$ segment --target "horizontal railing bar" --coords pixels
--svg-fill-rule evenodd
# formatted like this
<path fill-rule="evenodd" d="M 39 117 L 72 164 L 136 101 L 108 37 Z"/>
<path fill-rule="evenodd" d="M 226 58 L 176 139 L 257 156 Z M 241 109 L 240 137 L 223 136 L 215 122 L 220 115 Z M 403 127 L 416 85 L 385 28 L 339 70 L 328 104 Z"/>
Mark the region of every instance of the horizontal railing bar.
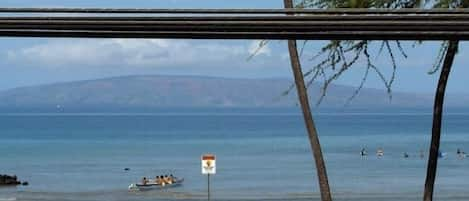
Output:
<path fill-rule="evenodd" d="M 193 39 L 278 39 L 283 40 L 293 38 L 303 40 L 456 40 L 469 40 L 469 31 L 460 32 L 434 31 L 436 32 L 426 31 L 389 31 L 385 32 L 375 31 L 342 31 L 320 32 L 303 33 L 295 32 L 259 32 L 255 33 L 249 32 L 200 32 L 196 31 L 192 32 L 162 31 L 91 31 L 87 30 L 77 31 L 62 31 L 40 30 L 0 30 L 0 37 L 50 37 L 73 38 L 160 38 L 165 38 L 180 39 L 184 38 Z"/>
<path fill-rule="evenodd" d="M 397 9 L 393 10 L 387 9 L 312 9 L 163 9 L 141 8 L 0 8 L 0 13 L 78 13 L 113 14 L 117 13 L 126 14 L 322 14 L 373 14 L 371 13 L 380 14 L 391 14 L 395 13 L 404 14 L 434 14 L 438 13 L 442 14 L 461 13 L 469 14 L 469 9 Z"/>
<path fill-rule="evenodd" d="M 404 31 L 409 30 L 432 31 L 460 31 L 469 30 L 469 22 L 464 22 L 464 24 L 424 24 L 417 26 L 414 24 L 397 24 L 367 25 L 354 24 L 344 25 L 337 25 L 331 24 L 327 25 L 305 26 L 287 26 L 281 27 L 272 25 L 266 26 L 252 26 L 248 25 L 236 26 L 230 26 L 221 24 L 217 25 L 197 26 L 178 26 L 156 25 L 130 25 L 126 26 L 118 25 L 40 25 L 22 25 L 0 24 L 0 29 L 13 29 L 36 30 L 38 29 L 43 30 L 99 30 L 104 31 L 108 30 L 119 31 L 180 31 L 184 31 L 188 32 L 201 30 L 218 32 L 222 30 L 225 32 L 231 31 L 236 32 L 238 31 L 253 32 L 253 33 L 266 31 L 275 32 L 293 31 L 298 32 L 323 31 L 323 32 L 330 31 L 342 31 L 346 30 L 348 31 L 359 30 L 368 31 L 366 30 L 383 31 Z"/>
<path fill-rule="evenodd" d="M 25 20 L 27 21 L 19 20 L 4 20 L 0 19 L 0 24 L 5 25 L 61 25 L 65 26 L 78 25 L 119 25 L 123 26 L 132 25 L 141 25 L 150 26 L 154 25 L 175 26 L 216 26 L 220 25 L 229 26 L 244 26 L 248 25 L 257 26 L 267 26 L 271 25 L 280 26 L 318 26 L 339 25 L 343 26 L 352 25 L 382 26 L 387 25 L 410 25 L 414 26 L 425 25 L 452 25 L 454 26 L 469 25 L 469 20 L 451 20 L 429 21 L 414 20 L 402 21 L 391 20 L 387 21 L 331 21 L 333 20 L 325 21 L 298 21 L 300 22 L 292 21 L 241 21 L 115 21 L 117 20 L 109 21 L 92 21 L 78 20 L 74 21 L 52 20 Z"/>
<path fill-rule="evenodd" d="M 47 21 L 49 22 L 60 21 L 64 22 L 83 21 L 83 22 L 90 21 L 94 22 L 109 21 L 115 21 L 123 23 L 136 22 L 151 22 L 155 23 L 162 22 L 172 22 L 176 23 L 181 22 L 191 22 L 195 23 L 204 22 L 208 23 L 221 22 L 249 22 L 254 23 L 271 22 L 300 23 L 326 21 L 335 21 L 339 22 L 344 21 L 414 21 L 469 21 L 469 14 L 462 16 L 396 16 L 349 16 L 319 17 L 315 16 L 296 19 L 297 18 L 222 18 L 201 18 L 179 17 L 173 17 L 167 18 L 163 17 L 159 18 L 150 17 L 138 18 L 108 17 L 34 17 L 0 17 L 0 21 L 21 22 L 26 22 L 30 21 L 35 22 Z"/>
<path fill-rule="evenodd" d="M 126 17 L 120 16 L 70 16 L 66 17 L 48 16 L 49 17 L 41 16 L 32 17 L 32 16 L 23 17 L 25 16 L 14 16 L 16 17 L 8 16 L 0 16 L 0 20 L 21 21 L 30 21 L 47 20 L 52 21 L 56 20 L 65 21 L 139 21 L 299 21 L 297 22 L 306 21 L 322 21 L 335 20 L 339 21 L 358 20 L 376 21 L 383 20 L 424 20 L 428 21 L 433 20 L 469 20 L 469 14 L 463 15 L 322 15 L 300 16 L 202 16 L 183 16 L 173 17 L 164 16 L 158 17 L 150 16 L 142 17 L 130 16 Z"/>
<path fill-rule="evenodd" d="M 34 8 L 0 8 L 0 13 L 17 12 L 37 12 L 49 14 L 56 12 L 96 12 L 111 13 L 152 12 L 166 14 L 205 14 L 201 16 L 179 16 L 175 15 L 153 16 L 141 16 L 137 15 L 123 16 L 104 15 L 96 16 L 0 16 L 0 36 L 11 37 L 65 37 L 142 38 L 146 36 L 153 38 L 242 39 L 305 39 L 316 40 L 335 39 L 354 40 L 358 39 L 381 40 L 434 40 L 451 39 L 466 40 L 469 29 L 469 10 L 465 9 L 445 10 L 424 10 L 414 9 L 392 10 L 341 9 L 331 10 L 261 9 L 103 9 Z M 303 12 L 300 16 L 286 16 L 285 14 L 296 14 Z M 215 14 L 239 14 L 235 16 L 217 15 Z M 251 15 L 260 13 L 269 15 Z"/>

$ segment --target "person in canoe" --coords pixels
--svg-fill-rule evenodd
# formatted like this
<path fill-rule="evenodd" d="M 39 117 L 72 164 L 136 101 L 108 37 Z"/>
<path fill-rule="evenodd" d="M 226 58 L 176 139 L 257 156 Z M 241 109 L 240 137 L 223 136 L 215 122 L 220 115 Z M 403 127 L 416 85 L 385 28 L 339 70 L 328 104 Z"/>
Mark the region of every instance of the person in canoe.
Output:
<path fill-rule="evenodd" d="M 170 174 L 170 179 L 173 184 L 176 180 L 172 174 Z"/>
<path fill-rule="evenodd" d="M 156 190 L 161 189 L 169 187 L 178 187 L 183 185 L 184 179 L 182 178 L 167 176 L 162 175 L 160 176 L 156 176 L 149 179 L 145 177 L 143 178 L 141 182 L 135 183 L 130 184 L 128 188 L 129 191 L 137 191 Z M 169 179 L 167 183 L 163 180 L 166 179 L 164 178 Z"/>
<path fill-rule="evenodd" d="M 154 182 L 156 184 L 158 184 L 159 180 L 159 176 L 156 176 Z"/>
<path fill-rule="evenodd" d="M 163 175 L 160 175 L 160 179 L 158 184 L 164 187 L 166 184 L 166 182 Z"/>
<path fill-rule="evenodd" d="M 161 180 L 160 176 L 156 176 L 155 183 L 155 184 L 160 185 L 161 184 Z"/>
<path fill-rule="evenodd" d="M 174 183 L 173 182 L 172 178 L 167 175 L 165 175 L 164 181 L 166 182 L 164 183 L 170 184 Z"/>

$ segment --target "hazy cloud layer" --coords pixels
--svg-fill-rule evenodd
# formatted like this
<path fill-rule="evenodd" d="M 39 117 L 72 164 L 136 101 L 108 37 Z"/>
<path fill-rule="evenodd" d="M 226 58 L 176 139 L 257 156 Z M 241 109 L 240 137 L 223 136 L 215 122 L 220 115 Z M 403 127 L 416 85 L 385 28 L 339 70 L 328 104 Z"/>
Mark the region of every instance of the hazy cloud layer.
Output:
<path fill-rule="evenodd" d="M 258 41 L 243 42 L 197 41 L 155 39 L 127 39 L 87 40 L 83 39 L 65 40 L 49 40 L 44 43 L 7 51 L 7 57 L 8 61 L 19 64 L 59 68 L 83 66 L 98 67 L 122 66 L 129 67 L 181 67 L 194 66 L 221 67 L 225 66 L 234 67 L 253 66 L 266 65 L 278 63 L 280 58 L 273 57 L 270 49 L 267 45 L 257 52 L 257 57 L 263 57 L 246 62 L 246 60 L 257 48 Z"/>

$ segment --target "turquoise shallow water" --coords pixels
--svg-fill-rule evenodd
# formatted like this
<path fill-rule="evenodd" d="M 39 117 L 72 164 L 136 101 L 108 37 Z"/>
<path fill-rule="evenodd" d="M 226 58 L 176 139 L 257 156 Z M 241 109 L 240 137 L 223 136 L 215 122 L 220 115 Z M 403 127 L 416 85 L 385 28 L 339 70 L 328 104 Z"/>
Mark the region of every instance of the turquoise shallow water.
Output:
<path fill-rule="evenodd" d="M 0 188 L 0 200 L 191 200 L 205 199 L 206 177 L 200 174 L 200 157 L 204 152 L 217 154 L 217 175 L 212 177 L 212 191 L 214 199 L 225 200 L 254 199 L 259 200 L 305 200 L 318 199 L 318 190 L 312 158 L 301 116 L 296 110 L 244 110 L 240 112 L 232 111 L 183 112 L 140 114 L 0 114 L 0 173 L 18 174 L 21 179 L 29 181 L 30 186 L 13 188 Z M 431 115 L 422 113 L 384 113 L 376 114 L 348 113 L 321 113 L 316 117 L 333 193 L 338 200 L 420 200 L 425 174 L 426 160 L 418 157 L 419 150 L 427 151 L 430 138 Z M 468 200 L 469 159 L 458 159 L 455 153 L 457 148 L 469 151 L 469 114 L 448 114 L 445 119 L 444 133 L 442 137 L 442 150 L 448 152 L 448 156 L 439 162 L 436 196 L 442 200 Z M 126 190 L 128 185 L 144 176 L 152 177 L 156 175 L 170 173 L 184 177 L 186 181 L 183 187 L 165 190 L 140 193 L 130 193 Z M 373 152 L 379 147 L 384 147 L 385 154 L 383 158 L 376 158 Z M 366 147 L 370 155 L 366 158 L 359 157 L 361 147 Z M 402 158 L 402 152 L 409 152 L 410 158 Z M 123 168 L 132 168 L 127 173 Z"/>

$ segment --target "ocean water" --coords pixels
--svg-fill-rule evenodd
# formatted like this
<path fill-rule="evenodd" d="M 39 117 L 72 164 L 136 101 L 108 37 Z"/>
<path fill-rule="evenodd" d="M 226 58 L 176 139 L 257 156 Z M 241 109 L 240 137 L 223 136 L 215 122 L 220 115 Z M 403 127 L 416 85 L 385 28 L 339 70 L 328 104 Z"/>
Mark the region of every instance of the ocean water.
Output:
<path fill-rule="evenodd" d="M 211 191 L 213 200 L 319 200 L 319 193 L 313 161 L 301 115 L 297 108 L 289 110 L 226 110 L 168 111 L 142 114 L 125 113 L 0 113 L 0 174 L 16 174 L 21 179 L 29 182 L 29 186 L 0 188 L 0 200 L 66 200 L 71 201 L 128 200 L 205 200 L 207 190 L 207 177 L 201 174 L 200 156 L 205 153 L 212 153 L 217 155 L 217 174 L 211 177 Z M 426 171 L 426 159 L 430 140 L 431 114 L 419 112 L 405 113 L 388 112 L 382 113 L 330 113 L 324 112 L 315 115 L 334 197 L 338 200 L 421 200 Z M 447 152 L 447 157 L 439 160 L 435 197 L 439 200 L 469 200 L 469 159 L 459 159 L 456 155 L 456 148 L 469 151 L 469 113 L 450 113 L 445 116 L 441 147 L 442 151 Z M 171 174 L 186 178 L 183 187 L 144 192 L 127 192 L 128 185 L 139 181 L 143 176 L 152 177 L 162 174 Z M 381 146 L 384 150 L 384 157 L 378 159 L 373 153 Z M 370 155 L 364 158 L 359 154 L 362 147 L 366 147 Z M 418 157 L 420 149 L 425 152 L 425 158 Z M 409 153 L 410 158 L 402 158 L 403 152 Z"/>

